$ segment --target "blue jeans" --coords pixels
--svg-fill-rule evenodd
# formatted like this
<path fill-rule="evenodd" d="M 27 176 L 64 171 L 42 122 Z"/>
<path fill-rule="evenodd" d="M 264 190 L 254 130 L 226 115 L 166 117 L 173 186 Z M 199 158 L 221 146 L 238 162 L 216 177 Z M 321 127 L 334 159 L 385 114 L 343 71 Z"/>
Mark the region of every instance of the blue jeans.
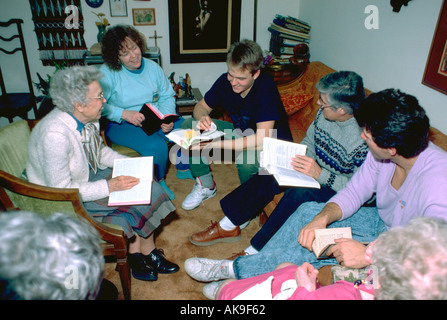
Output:
<path fill-rule="evenodd" d="M 326 265 L 338 264 L 334 258 L 323 260 L 317 260 L 314 253 L 301 246 L 297 241 L 299 232 L 307 224 L 321 211 L 325 204 L 324 203 L 308 202 L 299 207 L 276 233 L 258 254 L 238 257 L 234 261 L 233 268 L 237 279 L 242 279 L 252 277 L 272 271 L 281 263 L 286 262 L 290 262 L 299 265 L 305 262 L 311 263 L 316 269 Z M 386 230 L 385 225 L 379 216 L 376 208 L 372 207 L 362 207 L 350 218 L 332 223 L 329 228 L 344 227 L 351 227 L 352 231 L 353 239 L 362 242 L 370 242 L 375 240 L 379 234 Z"/>
<path fill-rule="evenodd" d="M 138 152 L 142 156 L 154 156 L 154 172 L 155 178 L 159 181 L 165 178 L 169 154 L 168 145 L 168 140 L 161 129 L 151 135 L 147 135 L 142 128 L 133 125 L 125 121 L 120 123 L 109 121 L 107 127 L 106 134 L 112 142 L 132 149 Z M 189 169 L 187 155 L 185 159 L 181 154 L 177 154 L 177 158 L 181 156 L 184 160 L 175 165 L 181 170 Z M 184 120 L 181 116 L 177 121 L 174 122 L 174 129 L 180 128 L 181 124 Z"/>
<path fill-rule="evenodd" d="M 271 175 L 262 172 L 248 180 L 239 186 L 220 201 L 221 207 L 224 213 L 234 225 L 241 225 L 263 210 L 268 203 L 273 200 L 274 196 L 285 190 L 284 194 L 280 201 L 265 223 L 262 227 L 251 240 L 251 244 L 257 251 L 261 250 L 264 246 L 276 232 L 301 204 L 310 201 L 325 202 L 331 198 L 335 193 L 332 189 L 326 186 L 321 186 L 321 189 L 307 188 L 293 188 L 279 186 L 275 178 Z"/>
<path fill-rule="evenodd" d="M 251 244 L 256 250 L 260 251 L 296 210 L 301 204 L 312 201 L 321 202 L 326 202 L 337 192 L 326 186 L 321 186 L 321 189 L 309 188 L 290 188 L 286 190 L 283 196 L 260 230 L 255 235 L 251 240 Z"/>

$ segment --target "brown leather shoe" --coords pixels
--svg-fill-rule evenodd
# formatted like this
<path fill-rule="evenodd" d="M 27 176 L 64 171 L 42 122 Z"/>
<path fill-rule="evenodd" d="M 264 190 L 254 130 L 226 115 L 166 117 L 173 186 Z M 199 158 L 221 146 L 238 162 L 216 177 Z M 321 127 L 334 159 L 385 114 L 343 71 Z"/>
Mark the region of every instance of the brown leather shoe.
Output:
<path fill-rule="evenodd" d="M 223 242 L 227 243 L 236 242 L 240 240 L 240 229 L 238 225 L 234 230 L 227 231 L 221 228 L 218 222 L 211 221 L 211 225 L 205 230 L 192 235 L 190 238 L 190 242 L 198 246 L 208 246 L 213 245 L 217 243 Z"/>

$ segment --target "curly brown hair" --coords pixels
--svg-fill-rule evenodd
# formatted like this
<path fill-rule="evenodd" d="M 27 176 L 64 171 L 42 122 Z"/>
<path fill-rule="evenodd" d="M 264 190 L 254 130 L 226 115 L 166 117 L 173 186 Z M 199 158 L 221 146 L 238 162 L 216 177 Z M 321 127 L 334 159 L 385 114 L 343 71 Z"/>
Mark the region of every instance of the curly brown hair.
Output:
<path fill-rule="evenodd" d="M 117 25 L 108 29 L 103 38 L 101 43 L 102 51 L 103 58 L 106 65 L 111 69 L 116 71 L 120 71 L 122 69 L 122 65 L 119 58 L 119 52 L 123 49 L 125 44 L 126 38 L 130 38 L 131 40 L 135 42 L 140 49 L 142 53 L 145 51 L 145 40 L 141 33 L 131 26 L 127 25 Z"/>

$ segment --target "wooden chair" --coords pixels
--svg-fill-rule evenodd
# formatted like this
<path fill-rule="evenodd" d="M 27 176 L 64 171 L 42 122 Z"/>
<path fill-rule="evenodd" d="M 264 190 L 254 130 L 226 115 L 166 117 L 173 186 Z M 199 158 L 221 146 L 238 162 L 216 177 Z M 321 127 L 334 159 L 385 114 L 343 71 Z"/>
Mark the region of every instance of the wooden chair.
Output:
<path fill-rule="evenodd" d="M 26 120 L 19 120 L 0 129 L 0 211 L 23 210 L 46 215 L 56 212 L 61 212 L 87 220 L 100 234 L 104 251 L 104 256 L 115 256 L 117 263 L 117 269 L 119 273 L 125 299 L 131 299 L 131 290 L 130 271 L 127 259 L 127 238 L 120 227 L 101 223 L 93 219 L 87 214 L 79 195 L 78 189 L 51 188 L 29 182 L 21 176 L 26 165 L 28 140 L 31 128 Z"/>
<path fill-rule="evenodd" d="M 141 155 L 136 151 L 130 148 L 120 145 L 113 143 L 105 134 L 105 129 L 107 125 L 108 120 L 104 117 L 103 116 L 100 120 L 100 133 L 102 138 L 105 145 L 110 147 L 111 148 L 115 151 L 119 152 L 119 153 L 129 157 L 140 157 Z"/>
<path fill-rule="evenodd" d="M 0 86 L 1 90 L 0 107 L 0 117 L 4 117 L 8 118 L 9 122 L 13 122 L 13 118 L 17 116 L 21 117 L 23 119 L 28 119 L 27 114 L 32 108 L 36 116 L 37 110 L 36 104 L 27 56 L 23 34 L 21 27 L 23 20 L 19 19 L 12 19 L 7 22 L 0 22 L 0 27 L 3 32 L 12 28 L 10 27 L 15 24 L 16 30 L 12 36 L 7 38 L 0 35 L 1 42 L 0 51 L 7 55 L 14 55 L 16 52 L 21 51 L 23 60 L 23 65 L 25 70 L 28 87 L 28 92 L 12 93 L 8 93 L 6 87 L 3 77 L 1 67 L 0 68 Z M 16 46 L 12 44 L 6 44 L 18 38 L 20 43 Z M 8 63 L 8 60 L 3 56 L 1 59 L 2 63 Z M 8 50 L 10 46 L 15 46 L 15 48 Z M 18 66 L 17 70 L 21 70 L 22 66 Z"/>

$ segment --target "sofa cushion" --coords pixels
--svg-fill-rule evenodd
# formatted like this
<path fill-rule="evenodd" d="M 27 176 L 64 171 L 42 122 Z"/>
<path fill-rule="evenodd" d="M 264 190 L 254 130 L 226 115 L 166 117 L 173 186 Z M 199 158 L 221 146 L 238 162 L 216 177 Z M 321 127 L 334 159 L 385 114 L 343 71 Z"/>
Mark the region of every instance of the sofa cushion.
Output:
<path fill-rule="evenodd" d="M 308 105 L 308 104 L 313 97 L 313 95 L 298 91 L 294 88 L 290 88 L 283 91 L 281 95 L 281 99 L 284 105 L 287 115 L 290 116 L 294 114 L 301 109 Z"/>
<path fill-rule="evenodd" d="M 439 130 L 431 126 L 429 134 L 430 141 L 431 141 L 439 147 L 446 151 L 447 153 L 447 135 L 446 135 Z"/>
<path fill-rule="evenodd" d="M 319 108 L 317 101 L 319 96 L 319 92 L 315 87 L 316 83 L 325 75 L 335 71 L 321 62 L 316 61 L 310 63 L 303 74 L 296 79 L 286 84 L 278 85 L 278 89 L 282 99 L 284 94 L 294 90 L 299 93 L 309 96 L 313 96 L 304 107 L 294 112 L 293 114 L 289 115 L 289 126 L 291 130 L 294 142 L 299 143 L 304 137 L 309 126 L 314 119 Z"/>

